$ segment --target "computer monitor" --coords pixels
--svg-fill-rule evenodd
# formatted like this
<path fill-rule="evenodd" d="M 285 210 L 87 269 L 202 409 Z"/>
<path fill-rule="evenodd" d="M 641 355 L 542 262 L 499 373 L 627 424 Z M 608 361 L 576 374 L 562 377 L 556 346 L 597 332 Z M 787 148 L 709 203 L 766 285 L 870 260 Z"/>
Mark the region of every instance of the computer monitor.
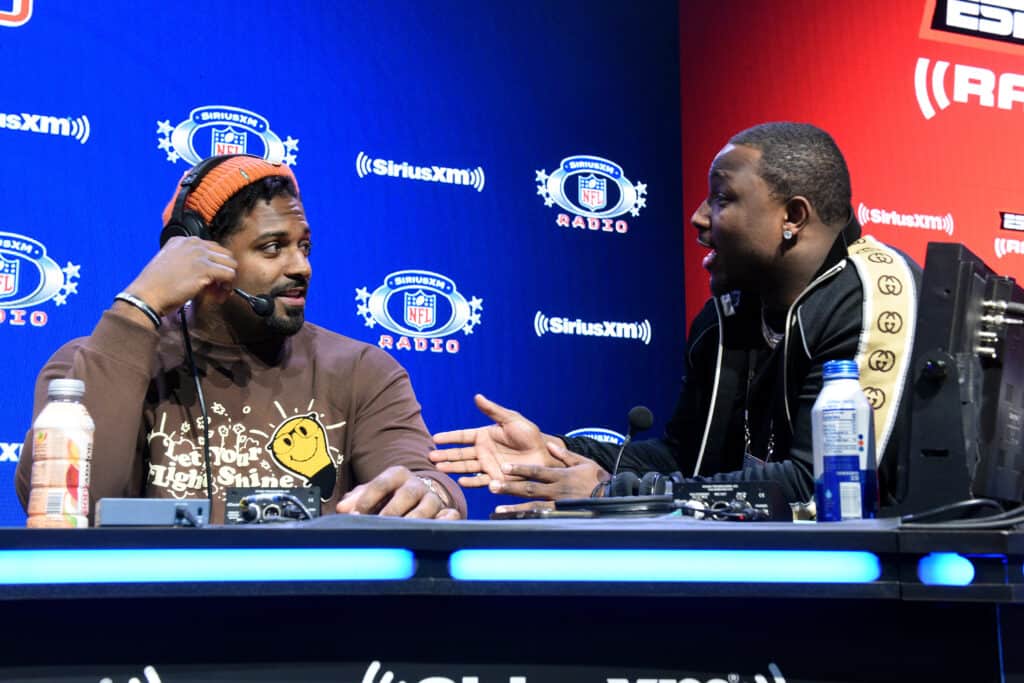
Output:
<path fill-rule="evenodd" d="M 910 383 L 907 395 L 911 412 L 909 435 L 905 435 L 897 468 L 896 504 L 882 510 L 886 516 L 919 512 L 974 497 L 995 499 L 1010 508 L 1024 501 L 1024 292 L 1012 278 L 999 276 L 961 243 L 932 243 L 928 245 L 919 304 Z"/>

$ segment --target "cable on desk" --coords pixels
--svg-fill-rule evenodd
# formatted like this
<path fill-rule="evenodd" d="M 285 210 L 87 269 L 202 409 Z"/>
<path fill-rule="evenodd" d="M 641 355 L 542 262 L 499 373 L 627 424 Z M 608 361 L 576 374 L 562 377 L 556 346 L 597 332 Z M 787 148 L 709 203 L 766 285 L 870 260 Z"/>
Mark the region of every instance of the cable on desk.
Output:
<path fill-rule="evenodd" d="M 175 506 L 175 518 L 176 522 L 184 519 L 193 527 L 199 528 L 203 526 L 203 522 L 190 510 L 186 504 L 180 504 Z"/>
<path fill-rule="evenodd" d="M 1009 529 L 1024 523 L 1024 506 L 1001 513 L 975 519 L 957 520 L 944 522 L 926 523 L 915 522 L 909 523 L 901 523 L 900 528 L 909 529 L 928 529 L 933 530 L 956 529 L 960 530 L 969 529 L 977 530 L 998 529 Z"/>
<path fill-rule="evenodd" d="M 997 501 L 986 498 L 971 498 L 923 511 L 905 515 L 900 518 L 901 523 L 922 523 L 929 519 L 953 512 L 961 513 L 961 518 L 965 512 L 973 512 L 980 508 L 993 508 L 1003 514 L 1003 507 Z"/>

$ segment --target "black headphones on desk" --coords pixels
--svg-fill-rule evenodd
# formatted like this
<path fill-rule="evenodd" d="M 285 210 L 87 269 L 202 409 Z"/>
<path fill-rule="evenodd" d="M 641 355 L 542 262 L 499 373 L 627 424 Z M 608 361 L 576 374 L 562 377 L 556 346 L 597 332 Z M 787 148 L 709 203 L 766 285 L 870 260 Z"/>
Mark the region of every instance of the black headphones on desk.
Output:
<path fill-rule="evenodd" d="M 670 495 L 684 483 L 684 478 L 679 471 L 667 474 L 655 471 L 646 472 L 641 478 L 634 473 L 626 471 L 618 473 L 605 484 L 604 491 L 605 497 Z"/>
<path fill-rule="evenodd" d="M 564 499 L 555 501 L 555 510 L 582 510 L 590 512 L 597 516 L 622 517 L 648 517 L 665 515 L 676 512 L 714 520 L 754 521 L 771 519 L 768 513 L 745 500 L 719 501 L 709 506 L 704 503 L 690 498 L 691 494 L 687 492 L 690 488 L 715 485 L 687 482 L 680 472 L 664 473 L 653 471 L 647 472 L 641 477 L 629 471 L 616 473 L 605 485 L 603 498 Z"/>

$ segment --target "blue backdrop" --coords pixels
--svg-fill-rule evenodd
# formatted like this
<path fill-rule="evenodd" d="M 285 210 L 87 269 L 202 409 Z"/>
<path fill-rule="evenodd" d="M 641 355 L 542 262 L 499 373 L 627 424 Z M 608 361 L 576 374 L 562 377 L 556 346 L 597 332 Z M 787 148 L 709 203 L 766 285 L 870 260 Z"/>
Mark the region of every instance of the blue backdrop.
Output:
<path fill-rule="evenodd" d="M 476 391 L 524 412 L 548 432 L 600 426 L 622 432 L 629 407 L 649 404 L 661 429 L 678 392 L 684 334 L 682 243 L 687 234 L 681 204 L 678 22 L 675 1 L 631 3 L 572 0 L 507 3 L 458 1 L 293 2 L 87 3 L 0 0 L 0 55 L 5 66 L 0 111 L 0 337 L 5 353 L 5 388 L 0 397 L 0 524 L 23 524 L 11 479 L 30 418 L 35 374 L 60 343 L 89 332 L 102 312 L 156 251 L 162 210 L 185 167 L 215 152 L 246 151 L 291 164 L 297 175 L 316 244 L 307 319 L 352 337 L 385 347 L 409 370 L 431 432 L 485 423 L 471 403 Z M 484 491 L 470 495 L 471 515 L 481 518 L 500 501 Z M 22 23 L 5 19 L 28 6 L 32 14 Z"/>

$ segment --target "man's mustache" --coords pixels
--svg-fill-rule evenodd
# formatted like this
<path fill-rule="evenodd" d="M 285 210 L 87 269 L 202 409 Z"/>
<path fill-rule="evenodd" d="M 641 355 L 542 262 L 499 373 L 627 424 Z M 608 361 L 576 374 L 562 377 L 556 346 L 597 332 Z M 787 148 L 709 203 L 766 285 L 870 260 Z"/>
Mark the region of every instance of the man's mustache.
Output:
<path fill-rule="evenodd" d="M 282 293 L 292 289 L 308 289 L 309 280 L 304 278 L 302 279 L 296 279 L 283 284 L 274 286 L 269 292 L 269 296 L 275 297 L 281 295 Z"/>

